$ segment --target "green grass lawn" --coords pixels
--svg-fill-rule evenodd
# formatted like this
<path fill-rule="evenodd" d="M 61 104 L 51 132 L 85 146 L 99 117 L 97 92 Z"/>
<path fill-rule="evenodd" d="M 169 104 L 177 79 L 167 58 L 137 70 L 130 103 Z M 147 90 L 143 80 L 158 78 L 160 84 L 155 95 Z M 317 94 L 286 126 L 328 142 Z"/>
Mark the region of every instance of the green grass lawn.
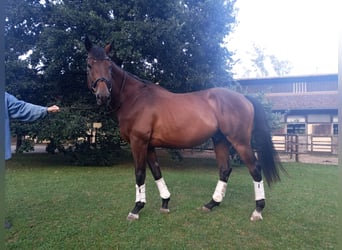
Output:
<path fill-rule="evenodd" d="M 282 181 L 271 188 L 266 187 L 266 207 L 263 213 L 264 221 L 251 223 L 249 217 L 255 206 L 252 180 L 245 167 L 234 167 L 228 186 L 226 197 L 220 206 L 210 213 L 201 212 L 202 205 L 210 200 L 218 178 L 218 173 L 215 161 L 208 159 L 186 159 L 180 163 L 174 162 L 165 157 L 161 158 L 162 172 L 171 193 L 170 214 L 160 214 L 159 210 L 161 201 L 155 184 L 149 171 L 146 179 L 147 197 L 147 204 L 140 214 L 140 220 L 131 222 L 126 220 L 127 213 L 134 207 L 135 193 L 135 180 L 132 160 L 123 161 L 112 167 L 84 167 L 64 166 L 59 155 L 35 154 L 18 155 L 7 163 L 6 178 L 6 197 L 7 207 L 6 216 L 13 224 L 12 228 L 5 231 L 6 249 L 337 249 L 337 180 L 338 166 L 291 163 L 285 165 L 289 176 L 282 175 Z"/>

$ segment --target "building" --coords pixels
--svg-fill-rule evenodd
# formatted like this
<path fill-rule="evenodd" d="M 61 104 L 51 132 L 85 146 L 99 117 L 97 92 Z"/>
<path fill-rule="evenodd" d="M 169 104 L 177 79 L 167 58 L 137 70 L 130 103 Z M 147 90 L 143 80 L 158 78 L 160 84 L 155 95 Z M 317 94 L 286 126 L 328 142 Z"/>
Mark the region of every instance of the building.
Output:
<path fill-rule="evenodd" d="M 264 93 L 266 98 L 272 103 L 272 111 L 281 114 L 283 127 L 274 133 L 274 139 L 277 149 L 286 151 L 289 150 L 287 144 L 288 140 L 294 140 L 298 140 L 297 146 L 299 147 L 300 152 L 327 152 L 337 154 L 338 128 L 338 74 L 326 74 L 324 75 L 318 75 L 264 78 L 244 79 L 237 80 L 245 93 Z M 293 139 L 293 135 L 297 138 Z"/>

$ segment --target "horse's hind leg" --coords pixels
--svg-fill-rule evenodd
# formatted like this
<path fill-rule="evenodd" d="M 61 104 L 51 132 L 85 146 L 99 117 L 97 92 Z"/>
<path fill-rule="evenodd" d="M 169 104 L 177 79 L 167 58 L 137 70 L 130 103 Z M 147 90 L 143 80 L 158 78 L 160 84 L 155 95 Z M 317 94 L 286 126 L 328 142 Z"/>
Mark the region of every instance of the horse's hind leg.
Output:
<path fill-rule="evenodd" d="M 167 213 L 169 212 L 168 203 L 170 199 L 170 193 L 164 180 L 162 176 L 157 158 L 156 153 L 154 148 L 148 148 L 147 158 L 147 162 L 154 178 L 160 194 L 160 196 L 162 199 L 162 206 L 159 210 L 163 213 Z"/>
<path fill-rule="evenodd" d="M 261 167 L 258 163 L 256 158 L 250 145 L 246 144 L 247 145 L 237 145 L 235 148 L 239 154 L 241 158 L 247 166 L 251 175 L 253 179 L 255 197 L 256 207 L 251 216 L 250 219 L 252 221 L 263 220 L 262 215 L 261 213 L 265 206 L 265 197 L 264 184 L 262 178 L 261 171 Z"/>
<path fill-rule="evenodd" d="M 214 149 L 219 168 L 219 179 L 216 187 L 214 193 L 210 202 L 203 206 L 203 211 L 211 211 L 214 207 L 219 205 L 221 203 L 226 192 L 227 183 L 232 170 L 230 165 L 229 152 L 231 145 L 226 138 L 222 133 L 218 132 L 212 139 L 214 144 Z"/>

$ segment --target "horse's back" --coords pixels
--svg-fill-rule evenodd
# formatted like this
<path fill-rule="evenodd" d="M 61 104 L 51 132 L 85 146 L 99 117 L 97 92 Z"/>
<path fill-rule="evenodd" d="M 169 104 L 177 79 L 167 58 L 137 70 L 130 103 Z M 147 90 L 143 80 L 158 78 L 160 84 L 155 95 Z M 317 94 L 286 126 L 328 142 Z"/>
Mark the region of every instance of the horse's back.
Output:
<path fill-rule="evenodd" d="M 164 91 L 163 90 L 153 94 L 155 99 L 154 99 L 153 104 L 148 111 L 149 115 L 153 117 L 152 128 L 153 132 L 151 138 L 151 143 L 157 146 L 161 146 L 165 145 L 171 147 L 176 147 L 183 148 L 195 146 L 210 138 L 217 130 L 218 125 L 217 122 L 216 117 L 210 105 L 208 105 L 208 100 L 204 91 L 201 91 L 181 94 Z"/>
<path fill-rule="evenodd" d="M 162 90 L 155 93 L 150 93 L 154 98 L 153 107 L 149 107 L 149 115 L 154 117 L 152 123 L 153 129 L 152 141 L 160 142 L 160 147 L 164 142 L 169 141 L 171 146 L 178 144 L 182 147 L 188 147 L 201 143 L 214 135 L 219 130 L 228 137 L 237 137 L 236 134 L 244 133 L 247 135 L 251 134 L 253 123 L 253 106 L 243 95 L 225 88 L 211 88 L 211 89 L 180 94 L 173 93 Z"/>
<path fill-rule="evenodd" d="M 120 130 L 124 138 L 129 141 L 132 137 L 144 137 L 144 140 L 149 140 L 152 146 L 178 147 L 179 148 L 192 147 L 202 143 L 214 135 L 219 131 L 225 135 L 228 139 L 243 141 L 251 134 L 253 123 L 253 106 L 243 95 L 225 88 L 216 88 L 186 93 L 173 93 L 164 89 L 159 86 L 147 84 L 140 88 L 136 93 L 130 105 L 126 105 L 124 115 L 120 115 Z"/>

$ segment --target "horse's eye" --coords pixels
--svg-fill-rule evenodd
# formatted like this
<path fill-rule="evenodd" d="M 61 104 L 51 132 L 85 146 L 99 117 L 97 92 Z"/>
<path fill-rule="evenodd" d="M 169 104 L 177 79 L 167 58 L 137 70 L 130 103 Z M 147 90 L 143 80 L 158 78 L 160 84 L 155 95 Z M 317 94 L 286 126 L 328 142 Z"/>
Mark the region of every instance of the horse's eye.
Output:
<path fill-rule="evenodd" d="M 93 67 L 89 64 L 87 64 L 87 68 L 90 69 Z"/>

